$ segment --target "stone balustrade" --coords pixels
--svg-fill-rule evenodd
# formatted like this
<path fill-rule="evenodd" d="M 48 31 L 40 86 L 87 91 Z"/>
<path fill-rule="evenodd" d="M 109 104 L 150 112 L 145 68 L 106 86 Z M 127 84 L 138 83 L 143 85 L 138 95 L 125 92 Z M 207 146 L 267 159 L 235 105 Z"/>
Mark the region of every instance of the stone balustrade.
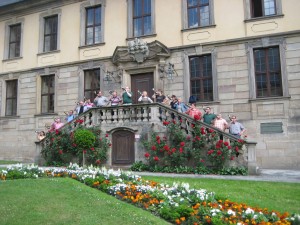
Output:
<path fill-rule="evenodd" d="M 196 121 L 188 115 L 179 112 L 165 105 L 158 103 L 153 103 L 149 104 L 139 104 L 104 107 L 95 107 L 78 116 L 72 121 L 64 125 L 61 129 L 75 130 L 79 123 L 80 124 L 86 127 L 99 126 L 104 127 L 113 125 L 117 126 L 126 123 L 128 124 L 133 123 L 146 123 L 151 124 L 176 121 L 177 124 L 180 123 L 182 128 L 188 133 L 192 133 L 192 128 L 191 124 L 197 124 L 201 126 L 215 131 L 229 141 L 237 141 L 237 138 L 229 133 L 223 132 L 212 126 L 201 121 Z M 246 149 L 245 153 L 247 157 L 248 168 L 249 174 L 258 174 L 258 168 L 256 162 L 256 158 L 255 149 L 256 143 L 247 141 L 246 144 Z M 45 139 L 40 143 L 41 147 L 48 144 L 49 140 Z"/>

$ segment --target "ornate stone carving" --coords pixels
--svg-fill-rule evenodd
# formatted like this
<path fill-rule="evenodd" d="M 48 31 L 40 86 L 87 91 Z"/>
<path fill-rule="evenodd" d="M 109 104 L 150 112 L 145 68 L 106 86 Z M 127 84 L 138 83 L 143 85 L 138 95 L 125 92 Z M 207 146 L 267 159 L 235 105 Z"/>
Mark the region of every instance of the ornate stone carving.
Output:
<path fill-rule="evenodd" d="M 149 54 L 149 49 L 147 45 L 147 43 L 145 43 L 141 40 L 137 38 L 134 39 L 136 40 L 130 41 L 128 43 L 128 51 L 131 57 L 139 63 L 142 63 Z"/>

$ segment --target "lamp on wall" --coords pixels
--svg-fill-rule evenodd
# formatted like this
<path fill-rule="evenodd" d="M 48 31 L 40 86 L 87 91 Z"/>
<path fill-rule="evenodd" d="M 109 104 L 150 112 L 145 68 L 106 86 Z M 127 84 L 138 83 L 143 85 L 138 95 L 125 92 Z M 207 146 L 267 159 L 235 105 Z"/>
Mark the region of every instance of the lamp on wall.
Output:
<path fill-rule="evenodd" d="M 166 64 L 168 65 L 164 64 L 159 65 L 159 67 L 160 77 L 162 78 L 166 77 L 169 80 L 173 80 L 174 76 L 175 73 L 178 77 L 178 75 L 175 69 L 174 68 L 174 64 L 170 63 Z"/>

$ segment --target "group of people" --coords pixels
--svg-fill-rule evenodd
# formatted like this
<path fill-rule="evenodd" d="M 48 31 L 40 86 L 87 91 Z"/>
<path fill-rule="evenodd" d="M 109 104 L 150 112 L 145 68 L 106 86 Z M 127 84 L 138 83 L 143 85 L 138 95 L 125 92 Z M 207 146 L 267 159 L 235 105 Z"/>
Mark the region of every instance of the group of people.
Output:
<path fill-rule="evenodd" d="M 140 96 L 138 99 L 138 103 L 153 103 L 153 98 L 155 102 L 164 104 L 171 107 L 179 112 L 187 114 L 193 118 L 197 118 L 205 123 L 206 123 L 215 127 L 222 131 L 229 129 L 229 133 L 239 138 L 244 134 L 245 130 L 244 126 L 238 122 L 236 116 L 230 116 L 230 124 L 223 118 L 221 114 L 216 114 L 212 113 L 210 107 L 203 108 L 204 112 L 203 117 L 200 110 L 196 106 L 196 101 L 190 102 L 189 100 L 190 105 L 185 104 L 180 97 L 173 95 L 170 97 L 164 95 L 162 90 L 158 89 L 156 92 L 154 89 L 154 94 L 152 95 L 152 99 L 149 97 L 147 91 L 139 92 Z M 65 119 L 67 123 L 71 122 L 77 116 L 83 113 L 89 109 L 93 107 L 102 107 L 110 105 L 112 106 L 125 105 L 131 105 L 133 102 L 133 94 L 127 85 L 123 90 L 124 91 L 121 96 L 117 96 L 117 91 L 110 91 L 111 96 L 108 98 L 102 95 L 102 91 L 100 90 L 95 94 L 97 95 L 92 103 L 90 99 L 86 99 L 83 101 L 78 102 L 76 108 L 68 112 Z M 55 131 L 63 126 L 64 124 L 59 117 L 56 117 L 50 127 L 49 132 Z M 45 136 L 45 131 L 40 131 L 42 132 L 37 132 L 37 136 L 38 140 L 42 140 Z M 222 140 L 223 138 L 221 135 L 220 137 Z M 161 114 L 161 108 L 160 111 Z"/>
<path fill-rule="evenodd" d="M 169 97 L 164 96 L 161 90 L 159 90 L 152 96 L 157 102 L 162 103 L 169 105 L 171 108 L 183 113 L 187 114 L 193 118 L 197 118 L 207 124 L 211 125 L 224 132 L 227 128 L 229 131 L 229 133 L 238 138 L 245 134 L 246 131 L 243 125 L 237 121 L 237 116 L 233 115 L 229 117 L 230 121 L 229 123 L 224 119 L 220 113 L 216 114 L 212 113 L 210 107 L 202 107 L 204 111 L 203 117 L 201 111 L 196 106 L 196 101 L 189 101 L 190 105 L 185 104 L 180 97 L 173 96 Z M 220 135 L 220 139 L 224 139 L 222 135 Z"/>

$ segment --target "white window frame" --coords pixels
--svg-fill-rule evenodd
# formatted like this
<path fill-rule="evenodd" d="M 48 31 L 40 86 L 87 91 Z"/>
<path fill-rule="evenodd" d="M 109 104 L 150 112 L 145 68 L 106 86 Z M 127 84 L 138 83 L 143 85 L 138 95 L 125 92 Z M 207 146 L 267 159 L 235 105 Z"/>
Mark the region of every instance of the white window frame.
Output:
<path fill-rule="evenodd" d="M 105 16 L 106 0 L 88 0 L 80 5 L 80 47 L 85 46 L 89 46 L 102 44 L 104 43 L 105 27 Z M 95 7 L 97 6 L 101 6 L 101 38 L 100 43 L 88 45 L 86 45 L 86 32 L 85 28 L 86 22 L 86 9 L 91 7 Z"/>
<path fill-rule="evenodd" d="M 248 62 L 249 84 L 249 92 L 250 100 L 263 99 L 269 99 L 276 98 L 289 97 L 288 84 L 288 80 L 286 66 L 286 60 L 285 47 L 286 43 L 284 38 L 270 38 L 266 37 L 264 38 L 259 39 L 261 40 L 256 40 L 247 44 Z M 256 87 L 255 71 L 254 58 L 254 49 L 261 48 L 266 48 L 271 47 L 274 46 L 278 46 L 279 48 L 280 60 L 281 69 L 282 89 L 282 96 L 274 97 L 269 97 L 257 98 Z"/>
<path fill-rule="evenodd" d="M 214 11 L 214 0 L 209 0 L 209 17 L 210 15 L 209 25 L 204 26 L 200 26 L 193 28 L 189 28 L 188 25 L 188 15 L 187 4 L 187 0 L 182 0 L 182 22 L 183 28 L 184 30 L 189 29 L 195 29 L 204 28 L 212 26 L 215 26 Z"/>
<path fill-rule="evenodd" d="M 5 32 L 4 41 L 5 39 L 4 48 L 4 52 L 3 59 L 5 60 L 9 60 L 18 59 L 23 57 L 23 43 L 24 25 L 25 19 L 23 18 L 20 18 L 16 19 L 10 20 L 5 23 Z M 14 25 L 18 25 L 16 24 L 21 24 L 21 32 L 20 49 L 20 56 L 12 58 L 9 58 L 9 48 L 10 30 L 10 26 Z"/>
<path fill-rule="evenodd" d="M 39 17 L 39 46 L 38 50 L 39 54 L 45 53 L 49 53 L 48 52 L 44 52 L 44 38 L 45 22 L 45 18 L 48 17 L 57 15 L 58 16 L 57 33 L 57 49 L 49 52 L 53 52 L 61 50 L 60 49 L 60 45 L 61 27 L 61 15 L 62 10 L 60 9 L 56 9 L 54 10 L 49 10 L 46 12 L 40 14 Z"/>
<path fill-rule="evenodd" d="M 127 3 L 127 10 L 128 18 L 127 25 L 127 38 L 135 38 L 133 31 L 133 0 L 128 0 Z M 155 20 L 155 0 L 151 0 L 151 25 L 152 27 L 151 34 L 149 34 L 141 36 L 136 36 L 139 37 L 147 36 L 151 35 L 155 35 L 156 31 Z"/>

